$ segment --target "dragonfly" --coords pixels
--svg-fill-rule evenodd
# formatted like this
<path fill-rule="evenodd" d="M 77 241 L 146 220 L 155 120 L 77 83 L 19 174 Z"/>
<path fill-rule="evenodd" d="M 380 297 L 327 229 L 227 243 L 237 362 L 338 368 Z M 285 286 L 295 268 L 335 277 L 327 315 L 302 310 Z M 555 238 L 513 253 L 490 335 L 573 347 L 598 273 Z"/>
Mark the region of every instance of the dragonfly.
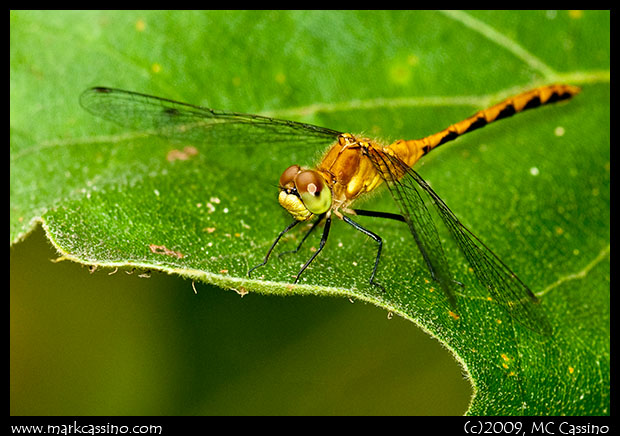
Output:
<path fill-rule="evenodd" d="M 552 328 L 541 309 L 539 299 L 500 258 L 459 220 L 435 191 L 412 167 L 418 160 L 436 148 L 463 135 L 520 112 L 571 98 L 581 91 L 577 86 L 554 84 L 539 87 L 508 98 L 438 132 L 420 139 L 396 141 L 386 146 L 375 140 L 315 125 L 258 115 L 218 110 L 125 90 L 103 87 L 88 88 L 80 97 L 81 106 L 96 116 L 149 134 L 210 145 L 230 146 L 262 144 L 283 148 L 302 145 L 306 147 L 329 146 L 321 161 L 313 169 L 294 164 L 284 170 L 279 180 L 279 204 L 293 216 L 293 221 L 279 233 L 261 263 L 250 269 L 247 275 L 267 264 L 272 252 L 283 236 L 300 223 L 314 221 L 297 248 L 296 252 L 319 223 L 324 225 L 319 246 L 301 268 L 295 278 L 294 284 L 323 249 L 328 239 L 332 218 L 337 217 L 376 242 L 377 252 L 368 282 L 385 292 L 385 288 L 376 280 L 383 244 L 382 238 L 350 217 L 366 216 L 396 220 L 406 224 L 432 278 L 442 289 L 452 307 L 456 307 L 456 296 L 463 285 L 454 279 L 438 232 L 427 204 L 432 205 L 466 259 L 479 282 L 487 290 L 491 300 L 500 305 L 520 324 L 538 333 L 551 334 Z M 385 184 L 401 213 L 396 213 L 365 210 L 352 208 L 354 201 Z"/>

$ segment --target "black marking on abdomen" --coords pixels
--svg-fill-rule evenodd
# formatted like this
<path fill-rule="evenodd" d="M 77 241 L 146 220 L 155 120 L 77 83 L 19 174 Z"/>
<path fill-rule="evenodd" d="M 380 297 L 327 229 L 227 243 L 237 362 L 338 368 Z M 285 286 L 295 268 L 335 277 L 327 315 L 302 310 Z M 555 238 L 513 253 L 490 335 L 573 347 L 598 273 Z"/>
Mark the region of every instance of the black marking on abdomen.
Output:
<path fill-rule="evenodd" d="M 484 116 L 480 115 L 463 133 L 464 134 L 485 126 L 488 123 Z"/>
<path fill-rule="evenodd" d="M 572 94 L 568 92 L 560 93 L 553 92 L 545 104 L 552 103 L 563 100 L 568 99 L 572 97 Z"/>
<path fill-rule="evenodd" d="M 528 101 L 527 103 L 523 108 L 522 110 L 525 110 L 538 107 L 542 104 L 540 99 L 541 98 L 537 96 Z"/>
<path fill-rule="evenodd" d="M 494 121 L 500 120 L 504 118 L 510 117 L 516 113 L 516 111 L 513 104 L 509 104 L 501 110 L 497 116 Z"/>
<path fill-rule="evenodd" d="M 438 146 L 450 141 L 459 136 L 459 135 L 457 132 L 451 131 L 443 137 L 439 142 L 437 145 Z"/>

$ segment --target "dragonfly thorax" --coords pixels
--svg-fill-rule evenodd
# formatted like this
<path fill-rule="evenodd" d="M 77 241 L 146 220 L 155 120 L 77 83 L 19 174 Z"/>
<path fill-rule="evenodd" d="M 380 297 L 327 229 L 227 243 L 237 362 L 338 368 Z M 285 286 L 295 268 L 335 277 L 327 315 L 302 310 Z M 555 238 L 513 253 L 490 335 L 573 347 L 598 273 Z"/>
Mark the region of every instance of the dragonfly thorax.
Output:
<path fill-rule="evenodd" d="M 319 215 L 325 213 L 331 208 L 332 202 L 332 194 L 330 188 L 321 174 L 316 171 L 310 170 L 304 170 L 297 165 L 292 165 L 284 171 L 280 178 L 280 187 L 279 202 L 297 221 L 304 221 L 309 219 L 314 215 Z"/>

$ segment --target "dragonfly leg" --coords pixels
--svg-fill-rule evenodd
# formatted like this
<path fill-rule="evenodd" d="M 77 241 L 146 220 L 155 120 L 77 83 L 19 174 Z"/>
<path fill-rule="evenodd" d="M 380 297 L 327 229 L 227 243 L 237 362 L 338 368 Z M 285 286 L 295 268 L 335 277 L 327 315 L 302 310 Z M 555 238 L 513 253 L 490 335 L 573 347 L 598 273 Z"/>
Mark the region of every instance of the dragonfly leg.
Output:
<path fill-rule="evenodd" d="M 250 269 L 247 274 L 249 278 L 252 272 L 258 268 L 264 266 L 268 261 L 270 255 L 273 250 L 277 244 L 284 234 L 291 230 L 291 229 L 301 221 L 296 220 L 290 224 L 282 231 L 280 233 L 271 246 L 268 251 L 262 263 L 259 264 Z"/>
<path fill-rule="evenodd" d="M 278 258 L 286 254 L 294 253 L 298 252 L 305 241 L 314 230 L 317 226 L 322 220 L 321 217 L 314 222 L 312 226 L 306 233 L 301 241 L 296 248 L 297 249 L 282 252 L 278 254 Z"/>
<path fill-rule="evenodd" d="M 331 216 L 327 216 L 324 229 L 318 249 L 313 254 L 310 259 L 306 262 L 298 273 L 295 279 L 294 283 L 298 283 L 297 282 L 304 271 L 322 250 L 327 240 L 329 234 L 331 223 Z M 313 230 L 316 225 L 316 222 L 308 233 L 308 234 Z M 317 223 L 322 221 L 323 216 L 320 216 Z"/>
<path fill-rule="evenodd" d="M 384 287 L 379 283 L 374 280 L 378 266 L 382 249 L 382 238 L 367 229 L 366 229 L 346 216 L 347 215 L 343 215 L 343 220 L 347 223 L 352 226 L 356 229 L 365 234 L 374 240 L 378 244 L 378 248 L 374 266 L 372 272 L 370 279 L 370 283 L 380 288 L 384 292 L 386 291 Z M 388 215 L 392 215 L 395 217 L 398 215 L 394 214 L 385 214 Z M 384 213 L 379 212 L 380 215 Z M 397 217 L 392 219 L 398 219 Z"/>
<path fill-rule="evenodd" d="M 371 211 L 355 209 L 350 210 L 357 215 L 383 218 L 392 219 L 397 221 L 406 222 L 404 216 L 397 214 L 392 213 L 375 211 Z M 453 279 L 452 281 L 457 285 L 462 288 L 466 288 L 464 284 L 458 281 Z M 429 265 L 429 269 L 434 280 L 438 281 L 434 273 L 433 269 L 431 265 Z"/>
<path fill-rule="evenodd" d="M 351 209 L 356 215 L 365 216 L 384 218 L 391 219 L 403 222 L 407 222 L 406 221 L 403 215 L 385 212 L 371 211 L 356 209 Z"/>

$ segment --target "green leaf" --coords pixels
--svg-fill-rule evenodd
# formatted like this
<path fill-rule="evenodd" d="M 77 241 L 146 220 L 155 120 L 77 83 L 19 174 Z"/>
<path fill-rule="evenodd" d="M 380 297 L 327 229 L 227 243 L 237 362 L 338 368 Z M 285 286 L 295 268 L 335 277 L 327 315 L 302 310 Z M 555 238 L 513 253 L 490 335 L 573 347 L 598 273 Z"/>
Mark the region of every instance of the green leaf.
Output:
<path fill-rule="evenodd" d="M 305 12 L 113 13 L 11 13 L 11 243 L 21 240 L 39 221 L 62 256 L 88 265 L 137 267 L 165 271 L 243 292 L 345 296 L 375 304 L 409 319 L 439 339 L 460 361 L 475 389 L 469 414 L 609 414 L 609 183 L 610 179 L 609 130 L 609 13 L 588 11 L 554 12 L 475 12 Z M 318 231 L 297 254 L 275 256 L 250 280 L 245 273 L 261 261 L 276 236 L 292 219 L 277 205 L 277 179 L 289 164 L 313 165 L 328 145 L 285 150 L 231 145 L 216 149 L 154 137 L 93 118 L 78 106 L 78 95 L 89 86 L 114 86 L 215 108 L 287 118 L 389 140 L 426 136 L 514 93 L 553 82 L 581 85 L 584 90 L 573 101 L 533 110 L 492 125 L 434 151 L 415 167 L 458 217 L 533 289 L 554 328 L 554 336 L 541 336 L 522 327 L 501 308 L 487 300 L 446 231 L 446 254 L 458 280 L 465 284 L 455 315 L 429 274 L 404 224 L 359 216 L 358 222 L 381 236 L 385 243 L 377 278 L 388 290 L 384 293 L 367 283 L 377 249 L 373 241 L 336 219 L 327 246 L 293 287 L 292 278 L 318 245 Z M 362 202 L 363 209 L 397 212 L 393 199 L 383 191 Z M 283 240 L 275 252 L 294 249 L 303 232 L 299 229 Z"/>

